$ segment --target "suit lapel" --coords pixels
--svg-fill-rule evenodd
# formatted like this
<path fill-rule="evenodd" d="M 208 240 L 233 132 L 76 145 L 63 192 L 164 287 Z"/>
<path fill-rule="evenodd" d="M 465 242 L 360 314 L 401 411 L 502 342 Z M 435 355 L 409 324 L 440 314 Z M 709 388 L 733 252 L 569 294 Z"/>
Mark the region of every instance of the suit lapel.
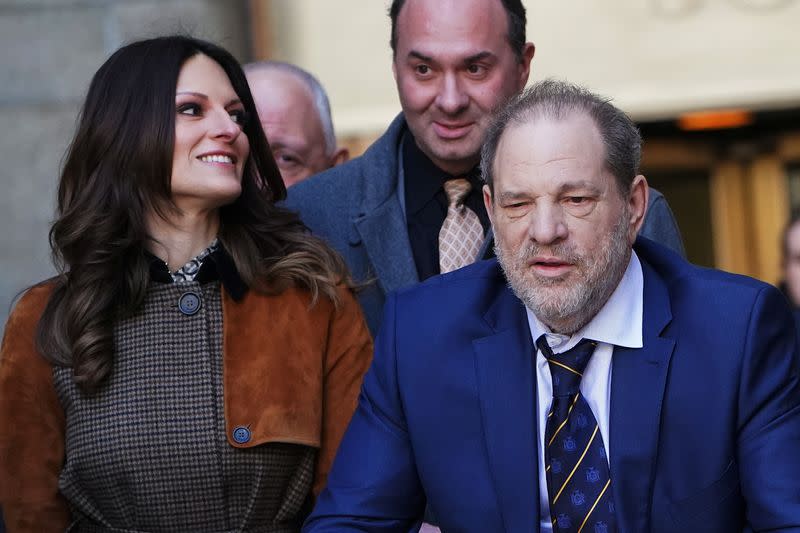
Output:
<path fill-rule="evenodd" d="M 482 419 L 488 453 L 489 467 L 494 476 L 495 486 L 506 532 L 538 531 L 539 522 L 538 465 L 535 373 L 532 346 L 524 306 L 504 285 L 485 318 L 495 333 L 473 341 Z"/>
<path fill-rule="evenodd" d="M 388 200 L 365 215 L 356 218 L 353 222 L 360 236 L 379 283 L 385 293 L 419 282 L 416 268 L 410 246 L 407 229 L 401 208 L 397 198 L 394 194 Z"/>
<path fill-rule="evenodd" d="M 671 320 L 671 310 L 666 286 L 661 278 L 646 262 L 642 261 L 644 283 L 643 349 L 615 348 L 613 356 L 610 419 L 610 445 L 611 473 L 615 506 L 620 531 L 644 531 L 649 529 L 650 506 L 660 423 L 660 417 L 668 370 L 675 343 L 673 339 L 662 337 L 661 332 Z"/>
<path fill-rule="evenodd" d="M 401 177 L 402 173 L 401 143 L 406 127 L 405 121 L 401 113 L 392 123 L 384 136 L 365 155 L 362 203 L 358 215 L 352 219 L 355 229 L 362 241 L 378 282 L 385 293 L 419 282 L 416 267 L 411 249 L 400 193 L 403 189 Z"/>

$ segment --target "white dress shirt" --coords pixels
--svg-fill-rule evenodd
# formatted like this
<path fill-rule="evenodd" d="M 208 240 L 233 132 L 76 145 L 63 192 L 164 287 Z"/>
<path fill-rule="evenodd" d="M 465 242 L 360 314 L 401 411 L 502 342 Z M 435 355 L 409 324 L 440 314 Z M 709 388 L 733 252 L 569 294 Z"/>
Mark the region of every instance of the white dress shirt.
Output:
<path fill-rule="evenodd" d="M 527 317 L 534 346 L 540 335 L 545 334 L 553 353 L 560 353 L 573 347 L 585 337 L 598 343 L 584 371 L 580 386 L 580 391 L 595 415 L 608 457 L 613 453 L 609 445 L 609 415 L 612 373 L 611 363 L 614 346 L 642 348 L 643 294 L 643 276 L 641 263 L 633 251 L 631 258 L 622 279 L 609 299 L 594 318 L 580 330 L 571 336 L 553 333 L 527 308 Z M 552 402 L 552 386 L 551 375 L 547 361 L 541 351 L 536 351 L 536 372 L 538 395 L 538 447 L 540 514 L 540 532 L 552 532 L 545 468 L 544 443 L 547 416 Z"/>

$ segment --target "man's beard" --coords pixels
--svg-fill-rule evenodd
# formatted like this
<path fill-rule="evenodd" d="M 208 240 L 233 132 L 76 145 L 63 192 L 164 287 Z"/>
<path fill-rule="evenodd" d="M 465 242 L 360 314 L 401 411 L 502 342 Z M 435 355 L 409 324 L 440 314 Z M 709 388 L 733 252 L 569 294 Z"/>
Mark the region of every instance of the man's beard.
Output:
<path fill-rule="evenodd" d="M 545 324 L 557 333 L 572 334 L 584 326 L 596 315 L 613 293 L 626 270 L 631 251 L 628 241 L 629 217 L 626 209 L 619 221 L 610 232 L 603 236 L 603 242 L 596 248 L 599 252 L 598 257 L 589 257 L 581 254 L 572 243 L 559 243 L 548 246 L 541 246 L 527 239 L 519 250 L 505 250 L 501 235 L 495 232 L 495 252 L 511 289 L 520 300 Z M 529 259 L 542 255 L 555 257 L 574 266 L 573 270 L 562 277 L 545 277 L 535 274 L 528 265 Z"/>

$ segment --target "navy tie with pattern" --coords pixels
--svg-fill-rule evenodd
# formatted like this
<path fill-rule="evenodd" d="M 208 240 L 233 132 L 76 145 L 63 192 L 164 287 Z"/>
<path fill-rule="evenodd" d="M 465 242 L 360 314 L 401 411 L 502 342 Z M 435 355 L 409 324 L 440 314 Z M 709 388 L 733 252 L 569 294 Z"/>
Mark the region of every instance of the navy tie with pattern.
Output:
<path fill-rule="evenodd" d="M 546 475 L 551 516 L 554 532 L 577 532 L 606 533 L 616 531 L 616 526 L 609 468 L 605 449 L 596 418 L 580 391 L 580 384 L 583 373 L 596 346 L 595 342 L 584 339 L 571 349 L 559 354 L 553 354 L 544 334 L 535 342 L 548 361 L 553 385 L 553 402 L 547 420 L 545 435 L 545 453 Z"/>

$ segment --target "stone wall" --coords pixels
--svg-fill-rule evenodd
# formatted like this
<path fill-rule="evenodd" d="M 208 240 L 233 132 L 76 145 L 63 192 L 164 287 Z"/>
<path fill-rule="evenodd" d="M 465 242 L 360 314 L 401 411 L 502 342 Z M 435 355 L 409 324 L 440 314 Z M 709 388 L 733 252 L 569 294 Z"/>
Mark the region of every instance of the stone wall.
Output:
<path fill-rule="evenodd" d="M 77 113 L 94 72 L 113 51 L 129 41 L 169 33 L 187 33 L 220 43 L 242 61 L 250 60 L 250 28 L 246 0 L 0 0 L 0 109 L 0 158 L 3 162 L 0 171 L 0 329 L 4 325 L 16 294 L 27 286 L 52 274 L 47 233 L 53 217 L 55 192 L 61 162 L 74 130 Z"/>

